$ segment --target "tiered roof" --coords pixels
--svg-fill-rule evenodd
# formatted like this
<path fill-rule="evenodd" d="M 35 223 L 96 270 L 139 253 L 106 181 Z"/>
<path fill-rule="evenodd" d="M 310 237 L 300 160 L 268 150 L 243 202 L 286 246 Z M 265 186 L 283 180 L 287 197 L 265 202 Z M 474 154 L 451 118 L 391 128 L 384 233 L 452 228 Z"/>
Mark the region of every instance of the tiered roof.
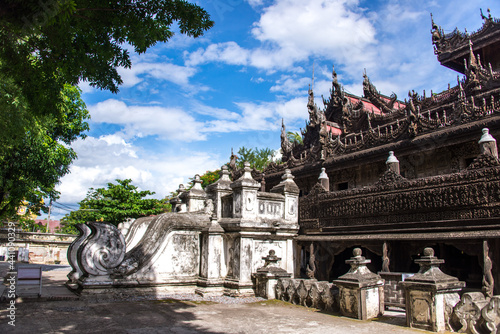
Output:
<path fill-rule="evenodd" d="M 364 96 L 360 97 L 346 92 L 338 81 L 336 71 L 332 71 L 332 86 L 329 99 L 323 98 L 324 109 L 320 110 L 314 102 L 314 92 L 309 88 L 309 100 L 307 106 L 310 116 L 305 128 L 302 132 L 303 144 L 291 143 L 286 136 L 285 124 L 282 128 L 282 149 L 284 165 L 271 164 L 265 172 L 269 175 L 287 168 L 314 163 L 328 163 L 346 155 L 385 145 L 406 145 L 420 137 L 441 136 L 443 132 L 452 131 L 460 127 L 465 128 L 471 123 L 484 120 L 485 126 L 494 127 L 500 124 L 500 63 L 497 70 L 490 64 L 484 66 L 472 40 L 481 41 L 482 51 L 490 46 L 485 43 L 485 34 L 489 36 L 489 40 L 494 45 L 500 38 L 500 22 L 490 16 L 485 19 L 483 29 L 471 35 L 467 40 L 468 52 L 462 61 L 465 77 L 457 80 L 457 85 L 437 94 L 431 92 L 430 96 L 420 95 L 414 91 L 408 92 L 408 98 L 401 102 L 394 93 L 390 96 L 382 95 L 371 82 L 365 72 L 363 83 Z M 433 42 L 439 55 L 446 53 L 458 55 L 463 46 L 463 41 L 457 42 L 460 34 L 455 33 L 454 37 L 447 35 L 441 39 L 437 38 L 436 30 L 441 35 L 440 27 L 433 31 Z"/>
<path fill-rule="evenodd" d="M 432 42 L 434 46 L 434 52 L 437 56 L 439 61 L 442 65 L 464 74 L 466 70 L 464 62 L 464 58 L 468 56 L 470 42 L 474 45 L 475 53 L 480 55 L 479 57 L 486 64 L 491 64 L 493 70 L 500 70 L 500 60 L 498 54 L 498 50 L 500 47 L 500 20 L 492 17 L 488 8 L 488 16 L 484 16 L 481 9 L 481 16 L 483 20 L 483 26 L 478 30 L 472 33 L 465 32 L 461 32 L 456 28 L 451 33 L 445 34 L 442 28 L 435 23 L 431 14 L 432 24 Z"/>

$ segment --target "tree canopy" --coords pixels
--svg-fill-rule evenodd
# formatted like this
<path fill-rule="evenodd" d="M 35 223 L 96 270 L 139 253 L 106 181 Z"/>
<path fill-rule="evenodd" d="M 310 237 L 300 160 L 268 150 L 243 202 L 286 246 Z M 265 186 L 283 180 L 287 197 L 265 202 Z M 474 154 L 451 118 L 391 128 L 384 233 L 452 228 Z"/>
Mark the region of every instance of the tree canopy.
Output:
<path fill-rule="evenodd" d="M 261 171 L 271 162 L 274 155 L 275 151 L 269 148 L 265 148 L 259 149 L 258 148 L 250 149 L 242 147 L 238 151 L 237 156 L 238 154 L 237 167 L 240 168 L 244 168 L 244 162 L 249 162 L 251 168 Z"/>
<path fill-rule="evenodd" d="M 80 92 L 77 87 L 65 85 L 61 93 L 61 99 L 65 102 L 58 105 L 65 117 L 58 118 L 52 115 L 46 115 L 35 118 L 27 116 L 28 111 L 24 101 L 20 101 L 14 105 L 4 105 L 2 112 L 2 119 L 12 123 L 21 122 L 23 130 L 13 133 L 11 138 L 0 137 L 0 217 L 10 217 L 14 215 L 20 203 L 26 199 L 31 205 L 31 212 L 38 212 L 41 205 L 43 197 L 57 198 L 55 186 L 61 177 L 68 173 L 70 164 L 76 157 L 74 150 L 68 146 L 76 138 L 85 136 L 84 131 L 88 129 L 88 124 L 85 120 L 89 118 L 88 112 L 80 96 Z M 0 95 L 4 92 L 0 84 Z M 8 126 L 4 122 L 3 126 Z"/>
<path fill-rule="evenodd" d="M 173 35 L 172 26 L 176 21 L 181 33 L 197 38 L 213 25 L 207 12 L 198 6 L 183 0 L 50 0 L 4 0 L 0 6 L 0 74 L 12 79 L 21 92 L 34 113 L 50 113 L 58 111 L 54 106 L 60 101 L 60 92 L 64 84 L 74 85 L 86 80 L 91 86 L 117 93 L 122 80 L 117 71 L 117 67 L 131 68 L 131 63 L 128 45 L 132 47 L 135 52 L 142 53 L 158 42 L 167 42 Z"/>
<path fill-rule="evenodd" d="M 122 180 L 116 179 L 117 184 L 108 183 L 106 188 L 90 189 L 87 194 L 86 198 L 79 202 L 79 209 L 68 214 L 62 218 L 62 222 L 71 224 L 82 223 L 89 221 L 104 221 L 117 225 L 127 219 L 159 214 L 166 211 L 166 207 L 161 200 L 146 197 L 155 193 L 147 190 L 143 191 L 139 191 L 137 187 L 133 185 L 131 179 Z"/>
<path fill-rule="evenodd" d="M 286 134 L 288 139 L 291 143 L 298 144 L 303 144 L 303 139 L 301 134 L 297 132 L 286 131 L 288 132 Z"/>
<path fill-rule="evenodd" d="M 197 38 L 213 25 L 207 12 L 198 6 L 182 0 L 2 0 L 0 7 L 0 218 L 10 217 L 24 198 L 37 207 L 42 197 L 58 198 L 55 186 L 61 177 L 69 172 L 69 165 L 77 156 L 69 146 L 75 139 L 85 137 L 84 131 L 88 130 L 88 112 L 76 85 L 84 81 L 97 88 L 117 92 L 122 80 L 117 72 L 118 67 L 130 68 L 131 64 L 129 48 L 141 54 L 158 42 L 167 42 L 173 35 L 173 26 L 176 22 L 181 33 Z"/>

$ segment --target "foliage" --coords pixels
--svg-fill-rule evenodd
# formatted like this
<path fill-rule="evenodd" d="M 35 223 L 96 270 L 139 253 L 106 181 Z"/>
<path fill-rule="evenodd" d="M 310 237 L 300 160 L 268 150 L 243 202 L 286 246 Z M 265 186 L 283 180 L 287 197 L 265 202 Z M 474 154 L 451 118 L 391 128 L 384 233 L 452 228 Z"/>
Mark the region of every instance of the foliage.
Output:
<path fill-rule="evenodd" d="M 31 218 L 25 215 L 18 217 L 17 222 L 18 222 L 17 227 L 27 232 L 45 232 L 44 227 L 40 225 L 35 223 L 35 221 Z"/>
<path fill-rule="evenodd" d="M 173 35 L 171 27 L 176 21 L 181 33 L 196 37 L 200 36 L 213 25 L 207 12 L 198 6 L 182 0 L 36 0 L 4 0 L 0 5 L 0 73 L 6 77 L 11 78 L 19 89 L 33 113 L 43 114 L 56 112 L 54 106 L 60 102 L 59 94 L 64 84 L 75 85 L 82 81 L 87 81 L 91 86 L 117 93 L 122 80 L 117 71 L 118 67 L 132 67 L 128 47 L 133 48 L 135 52 L 142 53 L 158 42 L 167 42 Z"/>
<path fill-rule="evenodd" d="M 220 174 L 221 170 L 219 169 L 218 169 L 214 171 L 207 171 L 202 175 L 200 177 L 201 180 L 203 181 L 201 185 L 203 189 L 207 186 L 211 184 L 216 182 L 220 178 Z"/>
<path fill-rule="evenodd" d="M 79 232 L 75 225 L 67 222 L 63 223 L 61 223 L 61 225 L 56 231 L 56 233 L 67 234 L 72 234 L 76 235 L 80 233 Z"/>
<path fill-rule="evenodd" d="M 58 198 L 55 186 L 59 179 L 69 171 L 69 166 L 76 157 L 75 153 L 68 145 L 79 137 L 84 138 L 88 125 L 85 121 L 89 116 L 76 85 L 84 80 L 96 88 L 117 92 L 122 80 L 117 71 L 118 67 L 132 67 L 128 48 L 140 53 L 159 42 L 166 42 L 173 36 L 172 25 L 176 22 L 181 33 L 197 38 L 213 25 L 207 12 L 198 6 L 181 0 L 3 0 L 0 5 L 0 218 L 11 217 L 23 198 L 32 203 L 39 203 L 41 197 Z"/>
<path fill-rule="evenodd" d="M 84 223 L 88 221 L 104 221 L 117 225 L 127 219 L 159 214 L 166 211 L 166 209 L 162 201 L 157 199 L 143 198 L 154 194 L 154 192 L 148 191 L 138 191 L 137 187 L 131 184 L 132 180 L 129 179 L 123 180 L 116 179 L 117 184 L 108 183 L 106 188 L 97 188 L 99 189 L 90 188 L 85 199 L 79 202 L 79 210 L 74 211 L 64 217 L 61 221 L 65 223 Z"/>
<path fill-rule="evenodd" d="M 88 125 L 86 121 L 89 117 L 86 107 L 80 96 L 80 90 L 76 87 L 65 84 L 60 94 L 63 103 L 57 105 L 64 117 L 57 117 L 53 115 L 43 115 L 34 119 L 27 116 L 28 109 L 24 101 L 20 100 L 16 103 L 9 103 L 3 96 L 5 86 L 0 84 L 0 103 L 4 109 L 0 115 L 0 121 L 3 125 L 18 122 L 22 123 L 22 130 L 15 133 L 9 138 L 0 134 L 0 218 L 8 218 L 14 215 L 19 205 L 24 199 L 33 205 L 29 209 L 34 213 L 39 213 L 43 197 L 57 198 L 55 187 L 61 177 L 68 173 L 70 164 L 76 157 L 76 153 L 68 145 L 78 137 L 84 138 Z"/>
<path fill-rule="evenodd" d="M 294 132 L 288 131 L 286 135 L 287 135 L 288 140 L 292 143 L 297 144 L 303 144 L 303 139 L 301 134 L 297 132 Z"/>
<path fill-rule="evenodd" d="M 267 165 L 271 162 L 275 152 L 269 148 L 257 149 L 259 148 L 250 149 L 244 148 L 246 147 L 241 147 L 238 151 L 238 155 L 237 168 L 244 168 L 244 162 L 248 161 L 250 163 L 250 167 L 254 169 L 262 171 Z"/>

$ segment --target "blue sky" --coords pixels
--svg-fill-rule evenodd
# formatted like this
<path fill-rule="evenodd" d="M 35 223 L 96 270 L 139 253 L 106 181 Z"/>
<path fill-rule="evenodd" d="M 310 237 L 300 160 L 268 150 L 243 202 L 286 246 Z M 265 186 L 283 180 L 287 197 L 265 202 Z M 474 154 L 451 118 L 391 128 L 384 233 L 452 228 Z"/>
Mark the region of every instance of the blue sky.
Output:
<path fill-rule="evenodd" d="M 408 90 L 440 92 L 457 81 L 457 73 L 439 65 L 431 43 L 431 12 L 435 22 L 449 33 L 456 27 L 461 31 L 475 32 L 483 25 L 479 9 L 491 8 L 492 17 L 500 17 L 500 3 L 496 1 L 466 0 L 436 1 L 276 0 L 208 0 L 195 2 L 209 12 L 216 24 L 202 38 L 193 39 L 177 33 L 168 43 L 156 45 L 143 55 L 132 55 L 132 69 L 119 69 L 124 82 L 118 94 L 96 90 L 82 82 L 83 97 L 92 116 L 88 137 L 72 144 L 79 157 L 71 167 L 71 173 L 63 177 L 58 187 L 61 197 L 53 209 L 51 218 L 60 218 L 84 198 L 90 187 L 102 187 L 116 179 L 130 178 L 142 190 L 154 190 L 157 198 L 163 198 L 195 175 L 216 169 L 228 161 L 232 147 L 236 153 L 239 147 L 280 149 L 280 119 L 284 118 L 288 131 L 299 131 L 307 118 L 307 90 L 314 70 L 314 91 L 317 105 L 322 107 L 321 95 L 329 96 L 332 64 L 347 92 L 361 95 L 364 68 L 378 90 L 387 95 L 395 92 L 402 101 L 407 97 Z"/>

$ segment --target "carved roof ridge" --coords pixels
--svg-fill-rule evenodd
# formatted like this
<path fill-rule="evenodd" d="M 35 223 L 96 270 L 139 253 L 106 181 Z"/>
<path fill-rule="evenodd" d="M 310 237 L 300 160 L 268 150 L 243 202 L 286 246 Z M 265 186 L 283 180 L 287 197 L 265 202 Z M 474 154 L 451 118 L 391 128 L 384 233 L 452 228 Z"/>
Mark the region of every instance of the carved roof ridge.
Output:
<path fill-rule="evenodd" d="M 494 157 L 488 154 L 479 154 L 474 160 L 466 169 L 467 170 L 474 170 L 478 169 L 496 167 L 500 167 L 500 161 Z"/>
<path fill-rule="evenodd" d="M 470 34 L 466 29 L 464 32 L 459 31 L 457 27 L 450 33 L 444 33 L 443 29 L 435 23 L 431 13 L 432 26 L 431 33 L 433 37 L 433 44 L 436 46 L 435 53 L 443 52 L 451 47 L 458 48 L 462 48 L 468 40 L 472 40 L 472 41 L 480 39 L 487 34 L 493 29 L 500 29 L 500 19 L 491 17 L 488 9 L 489 16 L 487 17 L 481 14 L 483 21 L 483 26 Z"/>
<path fill-rule="evenodd" d="M 306 195 L 306 197 L 319 195 L 320 194 L 329 192 L 320 184 L 322 183 L 318 182 L 312 188 L 308 195 Z"/>
<path fill-rule="evenodd" d="M 408 182 L 408 180 L 404 177 L 390 169 L 389 169 L 384 172 L 384 173 L 379 179 L 377 183 L 375 183 L 374 187 L 381 187 L 396 183 L 403 182 Z"/>

